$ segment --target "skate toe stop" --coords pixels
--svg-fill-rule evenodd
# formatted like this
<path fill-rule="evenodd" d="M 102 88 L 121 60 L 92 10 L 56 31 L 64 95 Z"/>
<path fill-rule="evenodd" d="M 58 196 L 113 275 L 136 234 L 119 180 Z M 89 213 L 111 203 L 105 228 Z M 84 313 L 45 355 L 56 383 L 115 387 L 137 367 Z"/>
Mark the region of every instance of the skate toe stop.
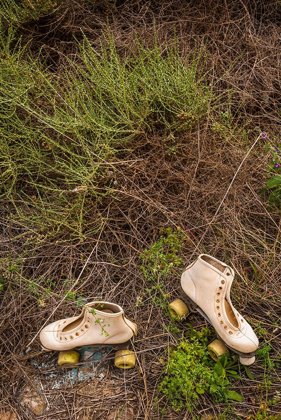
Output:
<path fill-rule="evenodd" d="M 252 365 L 255 361 L 255 356 L 248 358 L 249 357 L 244 357 L 240 356 L 239 359 L 240 363 L 243 365 L 248 366 Z"/>

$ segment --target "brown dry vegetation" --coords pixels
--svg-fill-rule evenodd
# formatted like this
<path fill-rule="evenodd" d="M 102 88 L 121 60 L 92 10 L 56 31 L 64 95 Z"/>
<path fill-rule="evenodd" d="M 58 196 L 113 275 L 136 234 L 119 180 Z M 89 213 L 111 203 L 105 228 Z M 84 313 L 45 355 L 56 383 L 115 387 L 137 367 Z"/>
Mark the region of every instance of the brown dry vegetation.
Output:
<path fill-rule="evenodd" d="M 181 227 L 186 234 L 186 242 L 181 257 L 189 263 L 201 252 L 206 252 L 232 265 L 237 271 L 232 296 L 235 306 L 252 323 L 262 343 L 269 342 L 272 348 L 271 357 L 274 362 L 281 350 L 280 337 L 280 211 L 268 207 L 267 194 L 263 193 L 270 156 L 266 155 L 263 140 L 258 141 L 236 176 L 237 169 L 261 131 L 265 131 L 277 140 L 280 130 L 281 7 L 276 1 L 230 0 L 175 1 L 153 2 L 128 0 L 112 6 L 78 1 L 67 1 L 57 10 L 19 30 L 23 41 L 35 56 L 41 48 L 53 72 L 59 72 L 66 63 L 66 57 L 75 57 L 77 53 L 77 39 L 81 39 L 81 29 L 97 49 L 104 32 L 110 29 L 114 35 L 119 53 L 126 56 L 135 47 L 134 34 L 148 46 L 152 46 L 155 34 L 162 47 L 177 34 L 183 57 L 195 43 L 207 45 L 206 65 L 209 80 L 216 92 L 228 92 L 229 104 L 218 110 L 232 113 L 231 128 L 215 124 L 211 118 L 193 130 L 176 135 L 176 146 L 160 131 L 139 139 L 118 152 L 114 166 L 114 196 L 105 198 L 99 208 L 103 228 L 87 242 L 29 243 L 24 249 L 20 234 L 26 231 L 10 224 L 3 211 L 1 215 L 1 258 L 12 259 L 25 253 L 16 275 L 3 266 L 2 271 L 10 280 L 10 285 L 2 296 L 0 321 L 1 371 L 1 408 L 15 411 L 20 419 L 34 418 L 19 406 L 19 396 L 24 384 L 41 383 L 49 408 L 40 419 L 161 419 L 192 419 L 188 413 L 174 413 L 162 400 L 156 409 L 153 404 L 162 367 L 159 359 L 166 357 L 168 345 L 176 342 L 177 338 L 163 328 L 169 321 L 161 307 L 155 307 L 148 298 L 136 307 L 139 297 L 145 295 L 146 285 L 140 270 L 139 254 L 158 239 L 160 226 Z M 43 366 L 40 370 L 21 356 L 29 343 L 83 269 L 81 280 L 75 288 L 76 294 L 90 301 L 97 297 L 120 304 L 124 309 L 127 317 L 138 324 L 139 332 L 134 344 L 138 357 L 137 369 L 120 373 L 110 364 L 102 381 L 67 384 L 59 390 L 52 389 L 51 370 Z M 264 369 L 263 360 L 259 360 L 251 369 L 256 379 L 241 381 L 239 388 L 245 402 L 232 404 L 235 410 L 228 418 L 256 418 L 261 405 L 281 391 L 279 365 L 269 373 L 272 384 L 268 389 L 263 381 Z M 204 395 L 194 415 L 196 419 L 215 418 L 226 409 L 227 403 L 215 404 Z M 44 283 L 47 278 L 56 283 L 40 307 L 37 296 L 26 292 L 26 282 Z M 52 320 L 78 313 L 76 303 L 66 300 L 57 309 Z M 176 298 L 179 288 L 178 272 L 168 280 L 166 291 Z M 199 315 L 193 315 L 189 322 L 198 327 L 206 324 Z M 281 407 L 277 403 L 267 415 L 280 416 Z M 36 340 L 32 345 L 33 352 L 40 347 Z M 243 129 L 250 141 L 243 141 Z M 44 360 L 45 355 L 38 357 L 39 366 Z M 126 401 L 128 406 L 118 418 Z M 226 197 L 225 192 L 235 179 Z M 162 418 L 161 408 L 167 411 Z"/>

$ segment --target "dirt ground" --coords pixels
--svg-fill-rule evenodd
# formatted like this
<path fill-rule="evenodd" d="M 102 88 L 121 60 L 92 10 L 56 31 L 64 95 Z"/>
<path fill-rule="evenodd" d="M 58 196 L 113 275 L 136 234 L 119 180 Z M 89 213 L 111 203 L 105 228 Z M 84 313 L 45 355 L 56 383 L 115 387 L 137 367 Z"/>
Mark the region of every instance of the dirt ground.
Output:
<path fill-rule="evenodd" d="M 108 28 L 113 31 L 120 54 L 126 56 L 134 46 L 134 33 L 148 46 L 152 45 L 156 33 L 159 44 L 164 45 L 177 33 L 182 54 L 186 55 L 194 44 L 204 43 L 208 52 L 205 57 L 209 80 L 221 94 L 231 88 L 231 111 L 235 125 L 225 133 L 209 119 L 192 131 L 179 134 L 176 140 L 176 154 L 162 132 L 155 132 L 117 152 L 114 196 L 107 197 L 99 207 L 103 228 L 88 242 L 45 242 L 28 245 L 15 280 L 15 274 L 2 266 L 3 273 L 9 276 L 10 286 L 1 296 L 0 329 L 1 363 L 1 388 L 0 419 L 71 419 L 127 419 L 215 419 L 228 408 L 226 403 L 214 404 L 209 396 L 204 395 L 192 417 L 188 412 L 175 413 L 160 397 L 160 403 L 154 404 L 159 379 L 163 373 L 162 359 L 167 357 L 168 346 L 177 342 L 177 338 L 164 327 L 169 323 L 165 312 L 146 298 L 146 284 L 140 269 L 140 253 L 158 240 L 160 227 L 181 227 L 187 237 L 180 255 L 186 263 L 192 262 L 200 252 L 206 252 L 232 265 L 237 270 L 232 295 L 233 303 L 254 327 L 262 343 L 270 343 L 272 361 L 280 359 L 280 210 L 269 206 L 267 193 L 264 189 L 270 157 L 261 138 L 255 143 L 260 131 L 268 133 L 274 144 L 280 136 L 281 87 L 280 82 L 281 47 L 280 42 L 281 6 L 275 1 L 226 0 L 178 1 L 119 1 L 114 5 L 77 1 L 65 2 L 58 10 L 19 30 L 24 43 L 29 42 L 29 49 L 35 56 L 41 48 L 53 71 L 59 73 L 67 58 L 75 56 L 82 30 L 96 47 Z M 94 374 L 82 370 L 77 374 L 57 367 L 54 354 L 43 354 L 31 359 L 25 358 L 26 351 L 35 352 L 41 350 L 38 340 L 30 342 L 60 302 L 57 296 L 65 293 L 83 271 L 77 289 L 86 302 L 100 297 L 117 303 L 123 307 L 128 318 L 138 324 L 138 335 L 133 344 L 137 357 L 137 366 L 134 370 L 122 371 L 114 368 L 112 351 L 103 354 L 96 364 Z M 252 368 L 255 380 L 244 380 L 238 385 L 245 402 L 231 404 L 234 410 L 227 418 L 256 419 L 262 403 L 281 392 L 279 364 L 270 372 L 270 387 L 262 385 L 265 372 L 263 361 L 259 359 Z M 1 236 L 0 255 L 3 259 L 23 254 L 22 230 L 8 223 L 5 212 L 1 210 Z M 30 282 L 51 279 L 56 282 L 51 294 L 38 306 L 38 296 L 26 291 L 26 277 Z M 50 321 L 80 313 L 76 303 L 68 300 L 60 305 Z M 28 387 L 35 400 L 44 405 L 44 411 L 39 415 L 32 414 L 27 405 L 21 404 Z M 177 270 L 167 281 L 166 289 L 172 299 L 178 296 L 180 285 Z M 192 315 L 187 322 L 199 328 L 207 324 L 199 315 Z M 280 402 L 267 414 L 281 417 Z M 249 142 L 241 146 L 244 129 L 248 134 Z M 180 326 L 181 332 L 188 328 L 184 321 Z M 253 148 L 246 160 L 247 152 L 253 144 Z M 136 306 L 141 296 L 143 302 Z"/>

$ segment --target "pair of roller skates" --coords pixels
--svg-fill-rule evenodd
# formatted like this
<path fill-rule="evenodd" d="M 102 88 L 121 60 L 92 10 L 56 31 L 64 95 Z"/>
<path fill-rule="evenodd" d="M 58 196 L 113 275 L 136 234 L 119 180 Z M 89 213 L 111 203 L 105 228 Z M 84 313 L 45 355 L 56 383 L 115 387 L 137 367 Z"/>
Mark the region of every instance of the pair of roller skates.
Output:
<path fill-rule="evenodd" d="M 215 328 L 219 339 L 209 345 L 208 349 L 212 358 L 217 362 L 221 355 L 230 349 L 239 355 L 241 364 L 250 365 L 255 362 L 255 352 L 258 347 L 258 340 L 252 328 L 233 306 L 230 297 L 230 291 L 234 276 L 234 270 L 215 258 L 202 254 L 182 273 L 181 282 L 183 300 L 177 299 L 170 304 L 170 312 L 173 317 L 180 320 L 185 318 L 189 313 L 188 305 L 194 308 Z M 135 354 L 128 347 L 129 342 L 137 333 L 137 325 L 126 318 L 122 308 L 118 305 L 107 302 L 93 302 L 86 305 L 79 316 L 57 321 L 45 327 L 40 334 L 41 343 L 46 350 L 56 350 L 60 352 L 58 362 L 61 365 L 77 363 L 79 359 L 79 353 L 76 349 L 94 346 L 109 346 L 122 348 L 115 353 L 115 367 L 123 369 L 129 369 L 135 367 Z"/>

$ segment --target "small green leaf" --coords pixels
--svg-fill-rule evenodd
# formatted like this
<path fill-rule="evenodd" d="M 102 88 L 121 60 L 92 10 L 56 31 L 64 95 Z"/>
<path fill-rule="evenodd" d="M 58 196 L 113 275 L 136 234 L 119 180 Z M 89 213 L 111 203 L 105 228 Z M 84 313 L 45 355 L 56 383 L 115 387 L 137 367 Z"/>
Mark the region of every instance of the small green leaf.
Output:
<path fill-rule="evenodd" d="M 267 153 L 269 150 L 269 145 L 270 144 L 266 143 L 265 150 Z"/>
<path fill-rule="evenodd" d="M 218 386 L 216 384 L 212 384 L 210 387 L 210 391 L 211 393 L 215 393 L 218 389 Z"/>
<path fill-rule="evenodd" d="M 234 378 L 234 379 L 238 379 L 243 380 L 243 378 L 235 372 L 236 373 L 230 373 L 230 376 Z"/>
<path fill-rule="evenodd" d="M 219 361 L 223 367 L 226 367 L 227 363 L 227 354 L 225 353 L 221 355 L 219 359 Z"/>
<path fill-rule="evenodd" d="M 247 366 L 244 365 L 243 367 L 244 367 L 245 372 L 249 379 L 254 379 L 254 377 L 250 370 Z"/>
<path fill-rule="evenodd" d="M 237 373 L 238 372 L 231 370 L 226 371 L 230 374 L 235 375 L 237 375 Z"/>
<path fill-rule="evenodd" d="M 241 402 L 243 401 L 243 397 L 242 395 L 237 393 L 236 391 L 230 390 L 226 390 L 224 393 L 224 394 L 228 399 L 236 401 Z"/>
<path fill-rule="evenodd" d="M 281 184 L 281 175 L 277 175 L 267 181 L 267 184 L 266 184 L 268 188 L 273 188 Z"/>
<path fill-rule="evenodd" d="M 219 381 L 219 384 L 223 387 L 225 387 L 229 385 L 230 383 L 228 379 L 226 378 L 224 379 Z"/>
<path fill-rule="evenodd" d="M 223 368 L 220 362 L 217 362 L 214 367 L 214 371 L 220 376 L 224 375 L 223 374 L 224 369 Z"/>

